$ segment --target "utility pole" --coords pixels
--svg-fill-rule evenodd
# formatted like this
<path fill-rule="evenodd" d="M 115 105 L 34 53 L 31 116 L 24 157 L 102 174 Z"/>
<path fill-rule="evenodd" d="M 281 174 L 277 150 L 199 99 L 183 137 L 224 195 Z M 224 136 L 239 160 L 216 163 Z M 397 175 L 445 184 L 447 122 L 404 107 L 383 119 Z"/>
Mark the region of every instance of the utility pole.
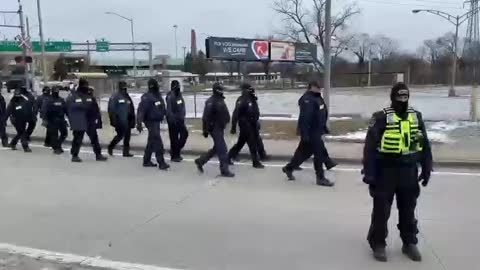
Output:
<path fill-rule="evenodd" d="M 43 32 L 43 25 L 41 7 L 40 0 L 37 0 L 37 7 L 39 26 L 39 31 L 41 50 L 41 56 L 43 80 L 45 86 L 46 84 L 48 79 L 47 68 L 46 58 L 45 49 L 45 44 Z"/>
<path fill-rule="evenodd" d="M 178 25 L 175 24 L 173 27 L 174 27 L 175 44 L 175 47 L 176 59 L 178 59 L 178 48 L 177 35 Z"/>
<path fill-rule="evenodd" d="M 25 85 L 27 89 L 29 89 L 28 70 L 28 66 L 26 62 L 27 58 L 27 53 L 26 34 L 25 30 L 23 8 L 21 3 L 20 0 L 18 0 L 19 8 L 18 12 L 20 21 L 21 38 L 21 42 L 23 50 L 23 59 L 25 71 L 24 69 L 24 75 Z"/>
<path fill-rule="evenodd" d="M 181 47 L 183 48 L 183 64 L 185 64 L 186 55 L 186 51 L 187 47 L 185 46 Z"/>
<path fill-rule="evenodd" d="M 330 105 L 330 99 L 331 77 L 331 29 L 332 25 L 331 20 L 332 22 L 331 13 L 331 0 L 326 0 L 325 11 L 325 37 L 324 60 L 324 99 L 329 109 Z"/>
<path fill-rule="evenodd" d="M 36 91 L 35 86 L 35 74 L 36 70 L 35 63 L 35 59 L 33 56 L 33 49 L 34 48 L 30 47 L 29 51 L 32 58 L 31 69 L 32 86 L 32 90 L 35 92 Z M 31 39 L 30 30 L 29 19 L 27 15 L 26 20 L 27 37 L 30 41 Z"/>

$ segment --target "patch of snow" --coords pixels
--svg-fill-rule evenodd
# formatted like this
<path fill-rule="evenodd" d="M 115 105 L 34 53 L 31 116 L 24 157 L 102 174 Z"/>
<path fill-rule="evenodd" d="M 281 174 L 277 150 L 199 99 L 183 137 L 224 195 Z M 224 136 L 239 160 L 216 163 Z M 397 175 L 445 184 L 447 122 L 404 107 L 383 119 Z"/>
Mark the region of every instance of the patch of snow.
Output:
<path fill-rule="evenodd" d="M 471 127 L 478 126 L 480 125 L 479 123 L 463 121 L 439 121 L 441 122 L 436 122 L 429 125 L 428 128 L 429 130 L 438 131 L 452 131 L 458 129 Z"/>
<path fill-rule="evenodd" d="M 363 130 L 362 131 L 358 131 L 349 133 L 342 135 L 327 135 L 326 138 L 336 141 L 354 141 L 356 142 L 365 140 L 367 131 Z M 434 142 L 443 143 L 450 143 L 454 142 L 446 133 L 435 131 L 429 131 L 428 134 L 430 141 Z"/>

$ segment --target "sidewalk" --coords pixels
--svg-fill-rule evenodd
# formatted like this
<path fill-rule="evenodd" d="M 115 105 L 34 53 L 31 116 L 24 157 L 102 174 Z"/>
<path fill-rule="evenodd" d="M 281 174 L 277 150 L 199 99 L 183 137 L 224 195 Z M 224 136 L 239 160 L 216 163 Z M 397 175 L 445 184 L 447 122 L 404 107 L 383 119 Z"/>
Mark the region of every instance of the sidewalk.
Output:
<path fill-rule="evenodd" d="M 437 166 L 461 167 L 480 168 L 480 147 L 471 147 L 467 145 L 457 144 L 432 144 L 434 159 Z M 363 154 L 363 143 L 328 142 L 327 140 L 326 145 L 331 156 L 341 163 L 354 164 L 360 164 Z M 267 153 L 272 156 L 273 160 L 287 161 L 291 158 L 298 144 L 298 140 L 263 140 Z M 206 139 L 202 136 L 198 130 L 190 130 L 190 134 L 183 152 L 183 154 L 190 155 L 199 155 L 211 148 L 213 143 L 210 137 Z M 131 147 L 132 151 L 143 152 L 147 139 L 147 130 L 140 134 L 135 130 L 132 130 Z M 99 133 L 100 141 L 105 152 L 106 147 L 115 135 L 114 129 L 109 126 L 105 126 Z M 39 142 L 43 142 L 46 133 L 45 128 L 41 126 L 37 127 L 32 135 L 32 140 Z M 166 125 L 162 125 L 162 137 L 166 152 L 170 150 L 170 145 L 168 133 Z M 226 143 L 230 147 L 236 143 L 237 137 L 226 133 Z M 246 145 L 242 151 L 242 157 L 248 158 L 248 148 Z M 7 133 L 11 136 L 14 132 L 13 127 L 7 126 Z M 70 130 L 66 143 L 70 144 L 72 139 Z M 89 146 L 88 138 L 84 138 L 84 142 L 87 147 Z M 117 150 L 121 149 L 121 145 L 118 145 Z"/>

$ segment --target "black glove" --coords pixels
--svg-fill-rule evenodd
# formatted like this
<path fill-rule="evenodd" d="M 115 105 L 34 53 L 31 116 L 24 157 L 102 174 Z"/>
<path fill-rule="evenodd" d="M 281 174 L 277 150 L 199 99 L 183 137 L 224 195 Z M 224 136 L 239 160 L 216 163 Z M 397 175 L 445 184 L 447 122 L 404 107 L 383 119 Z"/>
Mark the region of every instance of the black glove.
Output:
<path fill-rule="evenodd" d="M 208 131 L 203 130 L 205 131 L 203 131 L 203 136 L 206 138 L 208 138 Z"/>
<path fill-rule="evenodd" d="M 366 175 L 365 174 L 362 180 L 365 184 L 372 185 L 376 183 L 374 182 L 376 182 L 374 177 Z"/>
<path fill-rule="evenodd" d="M 136 128 L 139 133 L 142 133 L 143 129 L 143 128 L 142 124 L 138 124 L 137 123 Z"/>
<path fill-rule="evenodd" d="M 236 134 L 236 128 L 232 126 L 231 131 L 230 129 L 230 133 L 233 135 Z"/>
<path fill-rule="evenodd" d="M 422 171 L 418 179 L 419 182 L 423 182 L 421 183 L 423 187 L 426 187 L 429 183 L 431 175 L 431 171 L 430 170 L 426 170 L 422 169 Z"/>

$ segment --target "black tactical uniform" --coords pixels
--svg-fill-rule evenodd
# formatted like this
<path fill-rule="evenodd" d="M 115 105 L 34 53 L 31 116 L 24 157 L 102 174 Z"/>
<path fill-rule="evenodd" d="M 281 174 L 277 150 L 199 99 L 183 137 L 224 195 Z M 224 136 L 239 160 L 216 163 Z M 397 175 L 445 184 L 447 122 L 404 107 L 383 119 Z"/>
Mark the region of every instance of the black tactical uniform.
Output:
<path fill-rule="evenodd" d="M 26 131 L 27 135 L 27 139 L 30 143 L 31 139 L 31 136 L 34 131 L 36 127 L 37 121 L 37 116 L 39 108 L 38 108 L 36 104 L 36 100 L 32 92 L 27 90 L 27 88 L 21 87 L 22 95 L 26 96 L 28 99 L 28 103 L 27 107 L 32 108 L 33 114 L 29 119 L 27 123 L 27 127 Z"/>
<path fill-rule="evenodd" d="M 47 86 L 42 89 L 42 95 L 38 96 L 36 100 L 36 107 L 38 108 L 38 112 L 42 115 L 42 111 L 43 105 L 48 99 L 51 95 L 51 91 L 50 87 Z M 44 142 L 44 146 L 47 147 L 51 147 L 50 136 L 47 129 Z"/>
<path fill-rule="evenodd" d="M 23 148 L 25 152 L 31 152 L 28 143 L 29 143 L 27 130 L 29 126 L 29 123 L 33 122 L 32 118 L 36 117 L 36 112 L 34 109 L 34 105 L 31 100 L 26 94 L 26 87 L 21 87 L 20 89 L 16 89 L 15 93 L 10 102 L 6 110 L 5 120 L 10 117 L 11 123 L 15 128 L 17 133 L 10 143 L 11 150 L 16 150 L 16 146 L 19 140 L 20 140 Z"/>
<path fill-rule="evenodd" d="M 162 170 L 167 170 L 170 166 L 164 161 L 164 147 L 160 131 L 160 123 L 164 120 L 166 113 L 165 103 L 160 93 L 158 82 L 151 78 L 148 82 L 148 92 L 143 95 L 138 108 L 137 117 L 137 129 L 140 133 L 143 130 L 142 123 L 144 123 L 148 131 L 148 139 L 144 154 L 143 163 L 143 167 L 156 167 L 156 164 L 152 163 L 151 159 L 153 152 L 155 152 L 158 168 Z"/>
<path fill-rule="evenodd" d="M 228 154 L 230 164 L 232 164 L 231 160 L 237 156 L 245 144 L 246 142 L 248 145 L 254 168 L 264 168 L 264 165 L 260 161 L 266 154 L 261 141 L 259 120 L 260 114 L 256 95 L 255 94 L 255 89 L 249 84 L 246 83 L 241 85 L 242 95 L 237 99 L 236 106 L 232 116 L 231 135 L 236 133 L 237 122 L 241 130 L 240 131 L 238 141 L 231 149 Z"/>
<path fill-rule="evenodd" d="M 388 221 L 394 197 L 396 196 L 397 206 L 399 213 L 399 222 L 398 227 L 403 244 L 403 252 L 414 261 L 421 261 L 421 256 L 416 246 L 418 230 L 417 221 L 415 217 L 415 209 L 420 190 L 418 182 L 423 180 L 422 185 L 426 186 L 429 182 L 432 169 L 432 154 L 424 123 L 420 112 L 408 107 L 409 93 L 408 87 L 402 83 L 398 83 L 392 89 L 391 96 L 392 106 L 374 114 L 367 135 L 364 151 L 363 164 L 364 182 L 368 184 L 373 201 L 372 221 L 368 235 L 368 241 L 374 253 L 374 257 L 382 262 L 387 260 L 385 249 L 388 230 Z M 422 166 L 422 173 L 418 175 L 418 165 Z"/>
<path fill-rule="evenodd" d="M 88 86 L 88 81 L 81 79 L 77 90 L 67 98 L 67 107 L 69 120 L 73 135 L 72 148 L 71 147 L 72 162 L 82 162 L 82 160 L 78 157 L 85 133 L 89 136 L 97 161 L 106 161 L 107 159 L 101 152 L 101 147 L 98 139 L 97 128 L 101 128 L 102 124 L 100 110 L 94 96 L 89 93 L 93 90 Z"/>
<path fill-rule="evenodd" d="M 4 98 L 1 93 L 1 89 L 0 91 L 0 139 L 3 147 L 8 147 L 8 138 L 6 134 L 6 103 Z"/>
<path fill-rule="evenodd" d="M 135 110 L 133 102 L 127 91 L 127 86 L 126 82 L 121 81 L 119 84 L 119 91 L 110 98 L 108 106 L 108 110 L 110 121 L 111 126 L 115 128 L 117 134 L 110 143 L 108 147 L 108 153 L 113 156 L 113 150 L 118 143 L 123 139 L 123 157 L 134 157 L 130 152 L 130 147 L 131 129 L 135 128 Z"/>
<path fill-rule="evenodd" d="M 311 82 L 309 85 L 309 89 L 299 100 L 300 113 L 298 123 L 298 128 L 301 138 L 299 145 L 292 159 L 282 170 L 287 176 L 289 180 L 294 180 L 293 171 L 297 168 L 307 159 L 313 154 L 314 158 L 314 166 L 316 173 L 316 181 L 317 185 L 326 186 L 331 186 L 335 185 L 324 176 L 323 163 L 325 163 L 327 159 L 325 155 L 325 146 L 322 137 L 327 131 L 327 109 L 322 97 L 321 96 L 321 88 L 317 82 Z"/>
<path fill-rule="evenodd" d="M 171 91 L 167 94 L 166 98 L 167 108 L 167 120 L 168 124 L 171 147 L 170 149 L 171 159 L 174 162 L 178 162 L 182 161 L 181 152 L 186 143 L 189 134 L 185 122 L 186 111 L 185 106 L 185 102 L 181 92 L 180 85 L 178 81 L 174 80 L 171 85 Z"/>
<path fill-rule="evenodd" d="M 64 152 L 62 146 L 63 143 L 68 135 L 67 124 L 65 117 L 67 113 L 67 108 L 65 100 L 60 96 L 60 89 L 57 85 L 57 87 L 53 87 L 52 92 L 50 97 L 42 102 L 41 116 L 47 129 L 47 135 L 49 138 L 49 142 L 55 154 L 61 154 Z"/>
<path fill-rule="evenodd" d="M 225 98 L 223 94 L 224 89 L 222 85 L 216 82 L 213 86 L 213 95 L 206 101 L 202 120 L 203 124 L 203 135 L 206 139 L 209 135 L 212 137 L 214 145 L 209 151 L 197 159 L 195 160 L 198 170 L 203 173 L 203 166 L 216 154 L 220 162 L 220 167 L 221 175 L 225 177 L 234 177 L 234 174 L 230 172 L 228 161 L 227 146 L 224 137 L 224 130 L 226 126 L 230 121 L 230 115 L 224 100 Z"/>

